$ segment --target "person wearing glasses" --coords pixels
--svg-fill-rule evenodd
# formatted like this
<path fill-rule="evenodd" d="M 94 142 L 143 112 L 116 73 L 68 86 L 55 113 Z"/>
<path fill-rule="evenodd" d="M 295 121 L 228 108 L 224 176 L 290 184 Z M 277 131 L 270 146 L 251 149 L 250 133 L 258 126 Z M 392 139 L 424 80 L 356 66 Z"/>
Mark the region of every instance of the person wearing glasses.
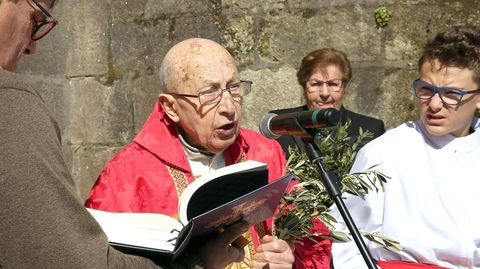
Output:
<path fill-rule="evenodd" d="M 340 124 L 344 124 L 348 121 L 352 122 L 347 130 L 349 136 L 354 140 L 359 134 L 360 128 L 370 131 L 375 139 L 384 133 L 385 129 L 383 121 L 347 110 L 343 105 L 343 100 L 346 88 L 352 77 L 352 70 L 350 62 L 345 53 L 333 48 L 324 48 L 311 52 L 302 59 L 301 65 L 297 73 L 297 77 L 298 83 L 303 87 L 303 93 L 306 104 L 302 106 L 293 108 L 281 109 L 270 111 L 271 113 L 280 114 L 298 112 L 319 109 L 335 108 L 340 114 Z M 301 152 L 305 151 L 303 142 L 300 138 L 288 135 L 283 135 L 276 139 L 281 145 L 286 155 L 289 156 L 288 147 L 298 148 Z"/>
<path fill-rule="evenodd" d="M 125 254 L 109 246 L 107 238 L 98 224 L 88 212 L 76 192 L 74 183 L 64 160 L 62 153 L 59 128 L 34 85 L 28 84 L 25 78 L 14 72 L 22 56 L 35 53 L 36 43 L 53 29 L 57 23 L 50 13 L 55 3 L 55 0 L 0 0 L 0 175 L 0 268 L 116 268 L 222 268 L 230 262 L 241 260 L 244 254 L 242 250 L 228 247 L 232 242 L 248 229 L 247 222 L 239 222 L 226 229 L 220 236 L 210 239 L 200 248 L 187 251 L 188 255 L 173 263 L 162 264 L 162 262 L 138 256 Z"/>
<path fill-rule="evenodd" d="M 418 101 L 419 113 L 419 120 L 407 122 L 389 131 L 366 145 L 360 150 L 351 172 L 361 171 L 373 166 L 390 177 L 383 192 L 369 194 L 365 200 L 345 194 L 347 207 L 360 230 L 377 231 L 386 236 L 396 240 L 402 245 L 403 251 L 393 251 L 368 242 L 368 247 L 373 257 L 383 269 L 394 268 L 480 268 L 480 217 L 478 213 L 480 181 L 479 171 L 480 163 L 480 121 L 475 115 L 480 109 L 480 27 L 456 26 L 438 34 L 425 45 L 418 63 L 420 76 L 412 82 L 413 92 Z M 353 268 L 366 268 L 355 245 L 350 243 L 333 243 L 333 258 L 336 268 L 346 269 Z M 334 209 L 334 214 L 338 216 L 338 211 Z"/>
<path fill-rule="evenodd" d="M 254 160 L 267 163 L 270 182 L 284 175 L 286 163 L 282 149 L 276 141 L 267 139 L 258 133 L 241 127 L 241 109 L 243 97 L 251 91 L 252 81 L 241 80 L 234 60 L 225 48 L 210 40 L 192 37 L 173 46 L 166 55 L 160 68 L 160 94 L 152 112 L 142 128 L 130 144 L 125 147 L 107 163 L 94 185 L 85 205 L 91 208 L 116 212 L 150 212 L 166 214 L 174 217 L 178 217 L 178 202 L 180 194 L 190 182 L 210 171 L 246 160 Z M 227 268 L 291 268 L 294 263 L 300 268 L 305 268 L 306 264 L 298 264 L 293 252 L 293 246 L 287 242 L 265 234 L 265 228 L 252 226 L 244 236 L 251 242 L 245 248 L 245 258 L 242 262 L 229 265 Z M 310 241 L 301 246 L 296 246 L 295 253 L 305 254 L 302 250 L 308 247 L 314 252 L 314 243 Z M 320 263 L 307 258 L 302 262 Z"/>
<path fill-rule="evenodd" d="M 14 72 L 21 58 L 25 53 L 27 55 L 35 53 L 35 43 L 46 35 L 56 26 L 57 22 L 50 14 L 47 10 L 50 4 L 56 2 L 52 0 L 50 1 L 28 0 L 30 1 L 21 1 L 17 5 L 16 1 L 2 1 L 2 14 L 0 21 L 5 24 L 16 19 L 16 13 L 18 8 L 23 8 L 25 12 L 29 12 L 30 17 L 21 22 L 17 23 L 16 27 L 5 27 L 0 36 L 0 43 L 2 46 L 0 53 L 0 63 L 3 69 Z"/>

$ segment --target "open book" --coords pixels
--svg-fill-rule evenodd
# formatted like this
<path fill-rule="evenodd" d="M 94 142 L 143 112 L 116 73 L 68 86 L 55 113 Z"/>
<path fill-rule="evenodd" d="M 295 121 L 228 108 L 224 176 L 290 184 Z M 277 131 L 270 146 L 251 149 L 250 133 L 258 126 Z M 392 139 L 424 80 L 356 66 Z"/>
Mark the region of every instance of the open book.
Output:
<path fill-rule="evenodd" d="M 288 185 L 293 177 L 293 174 L 289 174 L 271 183 L 268 183 L 268 172 L 266 164 L 255 161 L 246 161 L 241 163 L 230 165 L 211 172 L 189 184 L 182 194 L 179 200 L 179 221 L 169 216 L 155 213 L 113 213 L 91 209 L 87 209 L 100 225 L 106 234 L 111 245 L 125 251 L 145 255 L 167 256 L 173 260 L 182 254 L 192 239 L 208 234 L 242 219 L 253 225 L 273 216 L 275 210 Z"/>

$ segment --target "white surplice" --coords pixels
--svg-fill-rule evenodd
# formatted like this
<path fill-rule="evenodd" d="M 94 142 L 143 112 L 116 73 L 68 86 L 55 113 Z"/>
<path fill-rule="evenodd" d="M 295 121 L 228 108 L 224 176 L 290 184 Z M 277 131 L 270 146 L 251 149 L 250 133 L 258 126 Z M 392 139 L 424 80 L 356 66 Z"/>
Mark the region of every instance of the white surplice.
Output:
<path fill-rule="evenodd" d="M 407 122 L 388 132 L 364 146 L 359 153 L 351 172 L 361 172 L 374 165 L 378 165 L 376 169 L 391 177 L 385 187 L 385 192 L 374 193 L 367 196 L 366 200 L 348 194 L 344 195 L 346 204 L 359 230 L 376 231 L 400 242 L 404 249 L 401 253 L 387 250 L 365 240 L 374 259 L 383 260 L 403 260 L 434 264 L 450 268 L 480 268 L 480 122 L 476 117 L 472 123 L 472 127 L 475 131 L 467 136 L 458 138 L 450 135 L 434 136 L 428 134 L 421 122 Z M 353 241 L 346 243 L 334 243 L 332 252 L 336 269 L 356 269 L 367 268 L 355 245 Z M 333 212 L 338 221 L 343 221 L 334 205 Z"/>

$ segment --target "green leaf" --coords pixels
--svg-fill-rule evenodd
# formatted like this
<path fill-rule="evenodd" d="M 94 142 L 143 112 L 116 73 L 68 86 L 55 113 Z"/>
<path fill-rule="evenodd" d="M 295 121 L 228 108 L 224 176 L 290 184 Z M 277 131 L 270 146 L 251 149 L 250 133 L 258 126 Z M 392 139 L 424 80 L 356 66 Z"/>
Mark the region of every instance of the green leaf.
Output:
<path fill-rule="evenodd" d="M 333 203 L 324 186 L 317 168 L 313 166 L 306 155 L 293 148 L 289 148 L 290 157 L 287 162 L 290 171 L 295 173 L 298 183 L 284 196 L 279 207 L 279 212 L 274 218 L 275 233 L 280 239 L 298 241 L 305 237 L 314 242 L 320 238 L 333 238 L 344 241 L 349 240 L 349 234 L 335 229 L 336 219 L 329 214 L 329 208 Z M 315 142 L 323 155 L 322 163 L 327 171 L 335 172 L 339 175 L 341 191 L 362 197 L 373 191 L 383 191 L 384 183 L 390 178 L 375 170 L 375 165 L 362 172 L 349 174 L 349 172 L 358 151 L 365 142 L 373 137 L 370 132 L 360 129 L 358 137 L 354 139 L 350 138 L 347 131 L 350 121 L 345 124 L 325 131 L 327 135 L 315 137 Z M 396 241 L 383 237 L 378 234 L 367 234 L 366 237 L 385 247 L 396 249 L 400 246 Z M 332 235 L 318 234 L 312 231 L 314 218 L 320 218 L 329 229 Z"/>

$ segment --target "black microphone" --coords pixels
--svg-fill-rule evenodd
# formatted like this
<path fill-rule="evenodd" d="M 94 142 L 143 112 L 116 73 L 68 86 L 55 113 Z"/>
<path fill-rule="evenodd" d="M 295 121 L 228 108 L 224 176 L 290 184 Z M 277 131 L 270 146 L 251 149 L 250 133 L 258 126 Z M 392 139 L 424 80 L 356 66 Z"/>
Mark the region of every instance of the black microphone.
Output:
<path fill-rule="evenodd" d="M 336 109 L 332 108 L 326 109 L 318 109 L 311 111 L 307 111 L 288 113 L 278 115 L 274 113 L 269 113 L 264 116 L 260 122 L 259 129 L 261 134 L 268 138 L 275 139 L 282 135 L 289 135 L 303 137 L 311 137 L 311 135 L 306 129 L 330 127 L 337 125 L 340 119 L 340 114 Z"/>

